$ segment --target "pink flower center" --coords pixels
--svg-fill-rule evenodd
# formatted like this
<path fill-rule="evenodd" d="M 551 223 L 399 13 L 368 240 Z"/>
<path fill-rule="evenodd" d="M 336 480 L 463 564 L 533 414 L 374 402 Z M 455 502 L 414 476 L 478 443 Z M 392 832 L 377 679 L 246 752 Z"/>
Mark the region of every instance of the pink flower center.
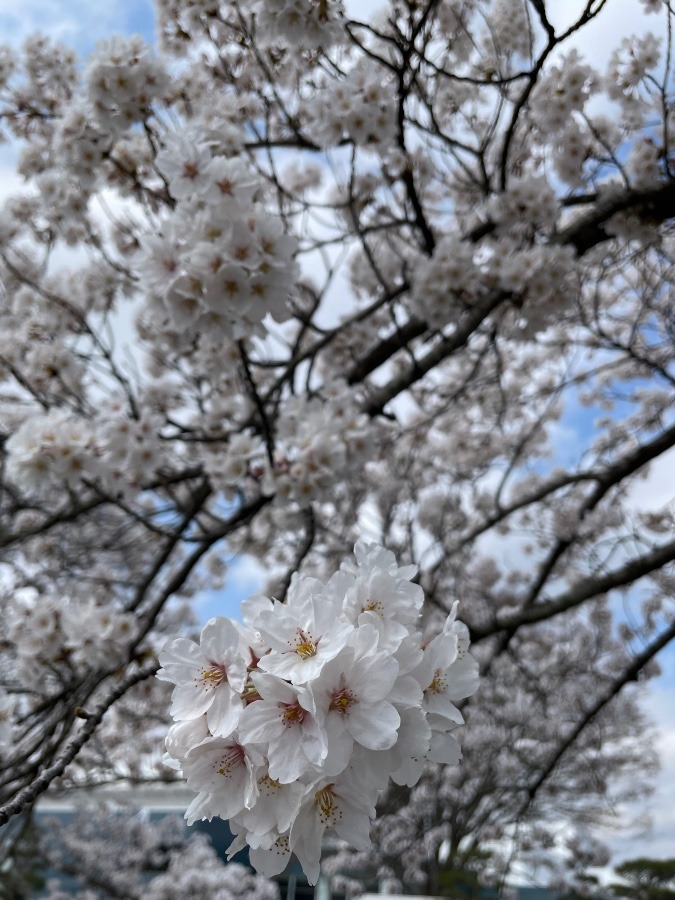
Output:
<path fill-rule="evenodd" d="M 444 692 L 448 686 L 448 680 L 442 673 L 440 669 L 437 669 L 434 674 L 432 681 L 425 691 L 425 693 L 439 694 Z"/>
<path fill-rule="evenodd" d="M 357 701 L 357 697 L 353 692 L 346 688 L 342 688 L 334 691 L 332 695 L 329 710 L 338 712 L 343 716 L 348 715 L 351 706 Z"/>
<path fill-rule="evenodd" d="M 296 702 L 292 704 L 282 704 L 283 713 L 282 714 L 282 718 L 283 724 L 287 727 L 291 727 L 302 724 L 308 712 L 300 706 L 299 702 Z"/>
<path fill-rule="evenodd" d="M 209 668 L 201 670 L 199 678 L 205 689 L 214 689 L 222 683 L 227 681 L 227 674 L 225 666 L 209 660 Z"/>
<path fill-rule="evenodd" d="M 232 745 L 226 748 L 222 756 L 218 758 L 214 764 L 217 774 L 224 776 L 229 776 L 234 769 L 244 764 L 245 756 L 244 748 L 239 745 Z"/>

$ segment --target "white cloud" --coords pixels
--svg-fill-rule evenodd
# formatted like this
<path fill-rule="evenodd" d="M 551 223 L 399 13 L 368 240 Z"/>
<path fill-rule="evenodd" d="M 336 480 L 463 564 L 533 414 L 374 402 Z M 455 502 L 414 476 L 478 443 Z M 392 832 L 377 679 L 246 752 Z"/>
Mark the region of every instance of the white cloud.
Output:
<path fill-rule="evenodd" d="M 268 577 L 269 573 L 265 567 L 254 557 L 247 555 L 236 557 L 236 559 L 228 570 L 227 577 L 227 586 L 238 592 L 244 589 L 253 591 L 261 589 Z"/>
<path fill-rule="evenodd" d="M 565 46 L 573 47 L 594 66 L 602 71 L 606 65 L 613 50 L 618 47 L 622 39 L 628 35 L 637 34 L 641 35 L 648 31 L 662 32 L 665 26 L 663 18 L 659 16 L 648 16 L 643 13 L 641 5 L 634 0 L 610 0 L 597 17 L 574 34 Z M 565 0 L 564 3 L 548 2 L 547 9 L 549 18 L 558 33 L 562 32 L 580 17 L 587 4 L 586 0 Z"/>
<path fill-rule="evenodd" d="M 675 481 L 672 476 L 675 469 L 675 447 L 651 463 L 646 475 L 633 483 L 628 500 L 631 507 L 641 511 L 659 511 L 675 500 Z"/>
<path fill-rule="evenodd" d="M 621 861 L 638 857 L 663 858 L 673 856 L 675 849 L 675 687 L 656 682 L 650 689 L 644 701 L 644 707 L 651 718 L 662 724 L 655 742 L 661 763 L 661 770 L 656 782 L 656 789 L 653 796 L 627 808 L 627 821 L 635 820 L 635 825 L 628 824 L 619 832 L 607 830 L 599 834 L 608 844 L 612 852 L 612 866 L 618 865 Z M 644 824 L 644 810 L 648 812 L 651 824 Z M 609 875 L 609 870 L 603 870 L 603 875 Z"/>

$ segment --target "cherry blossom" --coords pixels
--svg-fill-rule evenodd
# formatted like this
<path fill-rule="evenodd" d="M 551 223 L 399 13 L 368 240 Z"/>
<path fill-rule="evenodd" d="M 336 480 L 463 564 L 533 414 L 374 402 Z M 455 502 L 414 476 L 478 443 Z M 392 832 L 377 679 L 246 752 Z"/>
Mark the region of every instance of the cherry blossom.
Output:
<path fill-rule="evenodd" d="M 349 624 L 340 620 L 340 609 L 325 592 L 323 583 L 310 578 L 295 577 L 291 583 L 286 603 L 277 605 L 271 610 L 261 612 L 254 620 L 254 624 L 272 649 L 258 663 L 259 668 L 275 676 L 290 680 L 294 684 L 304 684 L 314 679 L 329 660 L 333 659 L 344 645 L 352 629 Z"/>
<path fill-rule="evenodd" d="M 252 676 L 253 684 L 260 699 L 250 704 L 243 713 L 239 725 L 240 739 L 246 743 L 265 744 L 268 763 L 269 777 L 283 784 L 293 783 L 303 774 L 321 768 L 327 753 L 327 736 L 322 726 L 317 720 L 315 707 L 312 696 L 303 688 L 289 685 L 285 681 L 258 673 Z"/>
<path fill-rule="evenodd" d="M 157 0 L 157 44 L 132 36 L 106 39 L 83 59 L 56 37 L 30 36 L 22 48 L 0 47 L 0 137 L 17 162 L 0 209 L 0 713 L 0 823 L 25 815 L 56 788 L 82 797 L 87 786 L 188 779 L 196 797 L 190 819 L 230 814 L 233 830 L 262 872 L 279 873 L 297 847 L 312 874 L 319 863 L 352 896 L 366 870 L 397 891 L 436 895 L 439 849 L 456 865 L 467 847 L 487 848 L 480 877 L 499 885 L 534 843 L 550 858 L 560 823 L 572 834 L 647 796 L 656 751 L 640 702 L 665 648 L 672 647 L 675 543 L 667 458 L 673 447 L 673 219 L 672 4 L 645 0 L 620 22 L 609 23 L 612 3 L 564 4 L 508 0 L 359 4 L 320 0 Z M 204 607 L 250 591 L 239 621 L 204 624 Z M 311 827 L 322 809 L 332 858 L 319 862 Z M 354 818 L 358 850 L 339 839 L 339 804 Z M 1 858 L 11 860 L 12 827 L 2 830 Z M 617 40 L 587 52 L 594 31 Z M 119 880 L 119 894 L 134 897 L 138 882 Z"/>
<path fill-rule="evenodd" d="M 195 746 L 189 749 L 182 762 L 182 769 L 189 787 L 198 792 L 185 814 L 188 825 L 198 819 L 211 819 L 215 814 L 226 819 L 252 807 L 258 794 L 256 772 L 263 758 L 252 749 L 245 747 L 238 742 L 209 736 Z"/>
<path fill-rule="evenodd" d="M 378 794 L 386 789 L 389 774 L 412 785 L 421 777 L 425 760 L 455 765 L 461 757 L 458 743 L 447 732 L 464 721 L 452 702 L 477 691 L 477 665 L 467 653 L 469 632 L 456 619 L 457 603 L 439 634 L 423 650 L 417 625 L 422 601 L 418 587 L 410 583 L 415 566 L 398 566 L 393 552 L 358 541 L 354 561 L 346 561 L 328 582 L 297 575 L 292 579 L 284 603 L 257 596 L 244 603 L 245 624 L 237 628 L 228 618 L 212 618 L 202 631 L 199 645 L 178 637 L 161 650 L 159 679 L 175 682 L 171 712 L 177 721 L 165 739 L 169 765 L 182 771 L 190 788 L 199 793 L 185 814 L 189 822 L 218 815 L 230 819 L 236 836 L 231 853 L 248 843 L 254 863 L 266 874 L 278 874 L 291 852 L 296 853 L 309 880 L 315 884 L 319 870 L 322 836 L 327 828 L 359 850 L 370 846 L 368 832 Z M 388 614 L 400 624 L 404 634 L 392 645 L 392 629 L 384 631 L 367 616 L 352 623 L 354 584 L 360 579 L 383 597 L 392 597 Z M 251 641 L 247 655 L 240 644 L 245 640 Z M 242 660 L 249 659 L 247 675 Z"/>
<path fill-rule="evenodd" d="M 194 719 L 206 713 L 209 729 L 214 736 L 228 737 L 237 726 L 243 707 L 240 697 L 246 680 L 246 664 L 239 650 L 239 634 L 233 623 L 224 618 L 213 618 L 202 629 L 199 646 L 186 638 L 179 638 L 167 645 L 159 656 L 162 667 L 157 676 L 176 685 L 173 692 L 171 714 L 180 721 Z"/>

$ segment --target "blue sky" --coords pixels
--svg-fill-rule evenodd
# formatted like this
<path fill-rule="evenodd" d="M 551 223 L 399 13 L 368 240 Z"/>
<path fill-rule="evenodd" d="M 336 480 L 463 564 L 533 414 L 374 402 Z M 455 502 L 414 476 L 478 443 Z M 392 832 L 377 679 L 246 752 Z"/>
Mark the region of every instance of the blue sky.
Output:
<path fill-rule="evenodd" d="M 151 0 L 0 0 L 0 35 L 3 41 L 19 47 L 27 35 L 37 30 L 72 46 L 84 62 L 99 40 L 115 34 L 140 34 L 150 43 L 155 43 L 155 18 Z M 649 834 L 625 831 L 610 838 L 618 859 L 642 854 L 660 856 L 675 855 L 675 646 L 661 660 L 663 675 L 652 684 L 647 706 L 661 728 L 659 744 L 664 766 L 651 807 L 655 826 Z M 611 0 L 612 13 L 601 17 L 581 38 L 577 47 L 597 65 L 602 65 L 621 37 L 632 30 L 641 31 L 658 28 L 656 17 L 642 17 L 638 0 Z M 204 621 L 215 614 L 238 617 L 241 600 L 259 591 L 264 578 L 262 568 L 250 559 L 232 562 L 225 590 L 205 592 L 197 601 L 197 613 Z M 570 405 L 560 424 L 561 444 L 561 462 L 569 462 L 575 457 L 574 444 L 585 439 L 598 411 Z M 664 468 L 658 464 L 650 477 L 640 487 L 641 495 L 662 496 Z M 347 5 L 360 18 L 365 18 L 380 0 L 347 0 Z M 0 166 L 9 176 L 14 149 L 10 146 L 0 147 Z M 581 0 L 565 0 L 565 13 L 579 6 Z M 552 2 L 548 6 L 558 11 L 558 5 Z M 667 477 L 666 484 L 672 484 L 672 477 Z"/>
<path fill-rule="evenodd" d="M 255 594 L 260 593 L 266 580 L 265 573 L 261 564 L 251 557 L 246 557 L 237 560 L 233 560 L 228 570 L 224 588 L 211 591 L 205 591 L 196 599 L 195 610 L 200 620 L 204 622 L 214 616 L 225 616 L 239 620 L 241 616 L 240 606 L 242 601 Z"/>
<path fill-rule="evenodd" d="M 155 18 L 152 0 L 75 0 L 0 0 L 0 33 L 4 42 L 19 45 L 27 35 L 37 31 L 62 41 L 84 56 L 93 50 L 98 40 L 116 33 L 127 34 L 139 33 L 149 42 L 155 42 Z"/>

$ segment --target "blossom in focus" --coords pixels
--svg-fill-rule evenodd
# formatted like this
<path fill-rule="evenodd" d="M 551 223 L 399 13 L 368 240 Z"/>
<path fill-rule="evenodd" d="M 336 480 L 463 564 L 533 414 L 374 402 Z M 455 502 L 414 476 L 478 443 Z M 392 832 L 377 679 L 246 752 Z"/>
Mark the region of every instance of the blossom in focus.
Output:
<path fill-rule="evenodd" d="M 276 605 L 272 610 L 261 613 L 256 620 L 259 631 L 271 646 L 271 652 L 260 660 L 259 667 L 264 671 L 297 684 L 306 683 L 317 676 L 326 662 L 334 657 L 344 645 L 352 629 L 349 623 L 341 620 L 339 607 L 324 593 L 322 583 L 309 578 L 295 578 L 291 583 L 286 603 Z"/>
<path fill-rule="evenodd" d="M 415 566 L 399 567 L 392 552 L 360 541 L 355 548 L 355 561 L 345 562 L 327 582 L 298 573 L 291 579 L 285 603 L 258 596 L 245 601 L 241 626 L 221 617 L 210 620 L 203 629 L 199 645 L 183 638 L 169 642 L 161 653 L 159 678 L 175 683 L 171 711 L 176 721 L 165 741 L 169 764 L 182 772 L 197 795 L 187 811 L 188 822 L 215 816 L 229 819 L 234 836 L 230 856 L 248 844 L 252 865 L 270 878 L 283 870 L 294 852 L 311 884 L 318 879 L 323 835 L 328 832 L 362 851 L 370 846 L 369 831 L 379 797 L 391 780 L 414 787 L 429 761 L 455 765 L 462 755 L 454 733 L 464 720 L 454 703 L 477 690 L 477 665 L 468 653 L 468 629 L 456 620 L 457 604 L 438 634 L 425 645 L 418 627 L 423 599 L 422 589 L 412 582 Z"/>
<path fill-rule="evenodd" d="M 261 699 L 250 704 L 243 713 L 239 725 L 240 738 L 247 743 L 264 743 L 267 747 L 268 768 L 270 777 L 283 783 L 291 783 L 315 766 L 318 771 L 327 753 L 326 733 L 316 719 L 313 698 L 306 689 L 288 684 L 283 680 L 259 673 L 251 677 Z"/>
<path fill-rule="evenodd" d="M 246 664 L 239 650 L 239 634 L 233 622 L 224 618 L 212 618 L 202 629 L 199 646 L 186 638 L 179 638 L 166 645 L 159 657 L 162 667 L 156 677 L 176 684 L 172 697 L 171 714 L 178 720 L 191 720 L 205 713 L 211 734 L 218 736 L 228 736 L 237 725 L 243 706 L 241 696 L 246 680 Z"/>
<path fill-rule="evenodd" d="M 186 818 L 189 825 L 198 819 L 210 819 L 215 815 L 227 819 L 253 806 L 258 791 L 256 773 L 262 759 L 259 754 L 234 740 L 208 737 L 186 754 L 183 769 L 189 787 L 199 792 L 186 811 Z"/>

